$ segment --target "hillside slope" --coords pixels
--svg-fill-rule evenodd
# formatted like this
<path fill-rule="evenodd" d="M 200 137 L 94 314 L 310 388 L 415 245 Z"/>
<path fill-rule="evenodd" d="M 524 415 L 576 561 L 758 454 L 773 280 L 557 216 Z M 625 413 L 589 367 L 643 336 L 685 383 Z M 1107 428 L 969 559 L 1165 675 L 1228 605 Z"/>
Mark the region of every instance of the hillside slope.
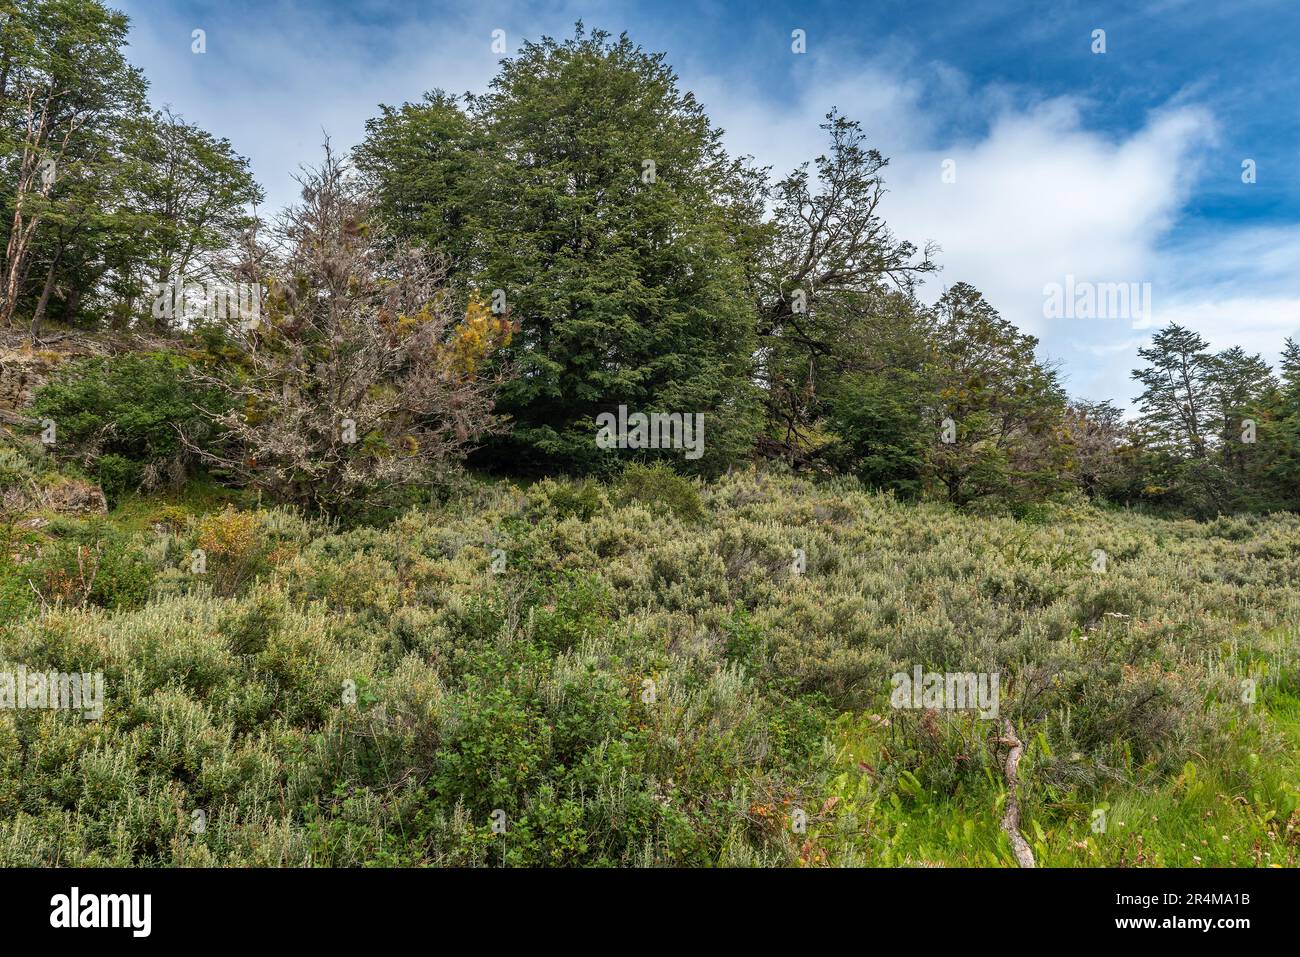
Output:
<path fill-rule="evenodd" d="M 707 488 L 649 470 L 622 484 L 465 485 L 446 505 L 414 508 L 385 528 L 331 529 L 286 513 L 135 500 L 105 519 L 58 519 L 36 532 L 8 529 L 0 670 L 103 672 L 106 692 L 100 721 L 45 710 L 0 710 L 0 865 L 713 864 L 1015 865 L 1003 831 L 1002 720 L 1009 719 L 1026 748 L 1020 767 L 1021 828 L 1041 864 L 1296 865 L 1300 699 L 1295 661 L 1300 603 L 1300 519 L 1287 515 L 1196 524 L 1079 507 L 1044 508 L 1031 522 L 900 503 L 841 482 L 816 486 L 776 474 L 736 473 Z M 891 676 L 927 672 L 998 675 L 997 721 L 971 710 L 892 708 Z"/>

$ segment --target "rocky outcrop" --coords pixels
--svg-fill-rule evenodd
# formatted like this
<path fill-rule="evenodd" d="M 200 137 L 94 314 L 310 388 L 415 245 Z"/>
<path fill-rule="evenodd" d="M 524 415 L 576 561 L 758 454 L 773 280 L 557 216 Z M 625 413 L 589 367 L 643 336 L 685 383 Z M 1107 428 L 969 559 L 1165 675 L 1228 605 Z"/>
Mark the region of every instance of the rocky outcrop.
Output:
<path fill-rule="evenodd" d="M 0 330 L 0 419 L 13 420 L 15 416 L 23 418 L 36 390 L 42 387 L 63 363 L 77 358 L 151 347 L 152 343 L 139 337 L 139 342 L 90 333 L 63 333 L 43 338 L 34 348 L 27 337 L 8 330 Z"/>
<path fill-rule="evenodd" d="M 59 363 L 60 356 L 0 347 L 0 410 L 16 415 L 23 415 L 36 389 L 45 383 Z"/>
<path fill-rule="evenodd" d="M 97 485 L 77 479 L 64 477 L 61 481 L 45 490 L 43 494 L 44 504 L 47 509 L 65 514 L 107 513 L 107 505 L 105 496 L 101 488 Z"/>

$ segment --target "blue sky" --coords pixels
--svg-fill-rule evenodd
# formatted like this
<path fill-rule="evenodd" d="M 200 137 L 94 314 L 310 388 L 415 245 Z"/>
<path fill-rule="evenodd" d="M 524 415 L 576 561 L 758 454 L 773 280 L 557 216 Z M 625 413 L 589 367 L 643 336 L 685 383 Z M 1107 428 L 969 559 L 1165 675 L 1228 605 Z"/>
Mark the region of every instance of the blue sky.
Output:
<path fill-rule="evenodd" d="M 483 90 L 496 69 L 491 31 L 504 29 L 511 52 L 523 38 L 570 35 L 575 19 L 614 34 L 625 30 L 648 50 L 662 51 L 726 133 L 727 146 L 783 173 L 823 148 L 817 124 L 831 106 L 862 122 L 872 143 L 891 158 L 884 215 L 900 237 L 938 242 L 943 268 L 922 293 L 929 300 L 958 280 L 978 286 L 1004 315 L 1041 339 L 1043 353 L 1059 362 L 1072 395 L 1129 402 L 1136 348 L 1159 326 L 1175 320 L 1199 330 L 1217 349 L 1237 344 L 1274 360 L 1285 336 L 1300 336 L 1300 34 L 1300 4 L 1292 0 L 1154 0 L 1148 3 L 873 0 L 869 3 L 436 3 L 405 0 L 109 0 L 132 17 L 130 57 L 152 81 L 152 98 L 224 137 L 250 158 L 274 208 L 295 198 L 291 173 L 316 157 L 323 129 L 341 146 L 355 145 L 378 104 L 418 99 L 425 89 Z M 1150 309 L 1135 318 L 1045 318 L 1044 288 L 1069 276 L 1077 282 L 1151 284 Z M 206 31 L 207 53 L 191 52 L 194 29 Z M 806 31 L 806 54 L 791 52 L 794 29 Z M 1255 161 L 1256 183 L 1242 183 L 1242 162 Z M 1092 52 L 1097 29 L 1105 30 L 1106 52 Z M 942 181 L 946 160 L 957 181 Z"/>

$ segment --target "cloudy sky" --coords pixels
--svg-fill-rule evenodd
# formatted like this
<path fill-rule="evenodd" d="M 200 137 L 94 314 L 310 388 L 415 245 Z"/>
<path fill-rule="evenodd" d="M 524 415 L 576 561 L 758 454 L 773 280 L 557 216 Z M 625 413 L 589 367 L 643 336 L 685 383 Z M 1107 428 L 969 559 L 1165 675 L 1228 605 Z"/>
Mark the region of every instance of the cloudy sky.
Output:
<path fill-rule="evenodd" d="M 378 104 L 417 100 L 425 90 L 483 91 L 496 69 L 493 30 L 504 30 L 510 52 L 525 38 L 570 36 L 576 19 L 662 52 L 726 134 L 727 145 L 782 174 L 823 149 L 819 121 L 832 106 L 863 123 L 871 142 L 891 159 L 884 216 L 902 238 L 939 243 L 943 269 L 922 294 L 929 300 L 958 280 L 974 284 L 1010 319 L 1042 339 L 1042 353 L 1059 362 L 1072 395 L 1129 403 L 1136 349 L 1157 327 L 1174 320 L 1200 331 L 1217 349 L 1237 344 L 1274 360 L 1285 336 L 1300 336 L 1300 80 L 1294 61 L 1300 42 L 1300 5 L 1293 0 L 1150 0 L 1144 3 L 884 0 L 862 2 L 444 3 L 403 0 L 114 0 L 132 19 L 130 56 L 151 81 L 153 98 L 230 141 L 250 159 L 273 208 L 295 199 L 292 172 L 315 159 L 324 131 L 344 147 L 357 143 Z M 1045 318 L 1044 288 L 1073 283 L 1150 283 L 1150 309 L 1124 318 Z M 193 53 L 194 30 L 204 30 L 207 52 Z M 803 30 L 806 52 L 793 52 L 795 30 Z M 1242 181 L 1249 160 L 1255 182 Z"/>

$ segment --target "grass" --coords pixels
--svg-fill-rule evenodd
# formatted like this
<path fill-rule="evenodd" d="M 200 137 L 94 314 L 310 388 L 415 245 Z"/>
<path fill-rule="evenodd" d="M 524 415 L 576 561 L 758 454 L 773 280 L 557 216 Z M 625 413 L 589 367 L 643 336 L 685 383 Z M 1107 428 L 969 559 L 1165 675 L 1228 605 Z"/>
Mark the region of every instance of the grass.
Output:
<path fill-rule="evenodd" d="M 1265 723 L 1282 734 L 1285 745 L 1269 759 L 1248 751 L 1245 770 L 1206 757 L 1187 764 L 1178 776 L 1139 787 L 1126 783 L 1101 790 L 1089 801 L 1060 798 L 1028 788 L 1029 800 L 1022 799 L 1022 823 L 1040 866 L 1293 867 L 1300 863 L 1300 736 L 1300 698 L 1279 691 L 1260 704 Z M 815 843 L 833 849 L 825 857 L 833 862 L 877 866 L 1015 866 L 1008 841 L 991 809 L 1000 810 L 1004 792 L 998 779 L 953 795 L 929 793 L 918 784 L 881 793 L 875 768 L 885 763 L 886 740 L 871 721 L 848 715 L 837 730 L 839 774 L 831 781 L 831 793 L 838 798 L 826 824 L 817 829 Z M 1032 742 L 1022 769 L 1031 779 L 1033 758 L 1042 753 L 1043 743 Z"/>
<path fill-rule="evenodd" d="M 207 475 L 200 475 L 189 480 L 182 488 L 144 495 L 137 493 L 126 496 L 111 509 L 111 520 L 116 527 L 129 534 L 146 533 L 154 524 L 171 522 L 188 515 L 199 516 L 212 512 L 217 512 L 228 506 L 254 509 L 256 503 L 253 496 L 225 487 Z"/>
<path fill-rule="evenodd" d="M 1022 828 L 1040 863 L 1053 866 L 1296 866 L 1300 839 L 1300 692 L 1295 665 L 1300 586 L 1300 520 L 1290 514 L 1199 523 L 1062 504 L 1026 520 L 900 503 L 842 480 L 818 485 L 780 474 L 738 473 L 706 486 L 647 469 L 622 484 L 466 482 L 443 503 L 414 506 L 380 527 L 325 525 L 197 483 L 179 497 L 127 499 L 100 521 L 108 584 L 12 606 L 0 637 L 0 671 L 17 666 L 103 672 L 109 689 L 103 720 L 90 723 L 56 712 L 0 711 L 0 864 L 221 865 L 742 865 L 1015 866 L 1000 820 L 1005 794 L 999 724 L 971 713 L 891 708 L 890 675 L 913 668 L 1000 674 L 1001 709 L 1026 745 L 1020 768 Z M 66 562 L 90 541 L 87 520 L 59 519 L 0 570 L 6 593 L 76 582 Z M 192 554 L 202 548 L 207 568 L 194 574 Z"/>

